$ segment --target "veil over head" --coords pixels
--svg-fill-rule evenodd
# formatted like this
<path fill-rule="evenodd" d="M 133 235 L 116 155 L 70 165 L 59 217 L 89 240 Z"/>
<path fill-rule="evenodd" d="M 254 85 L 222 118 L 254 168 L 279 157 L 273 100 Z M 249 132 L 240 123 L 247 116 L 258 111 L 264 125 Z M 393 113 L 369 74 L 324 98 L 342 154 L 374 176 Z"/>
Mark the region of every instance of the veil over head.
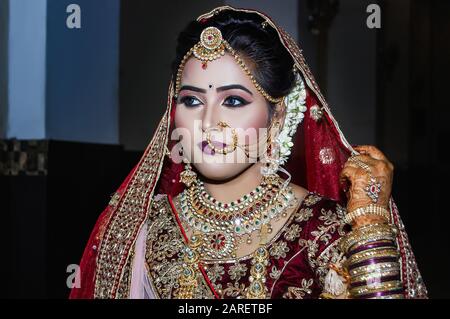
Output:
<path fill-rule="evenodd" d="M 86 248 L 80 265 L 81 287 L 72 289 L 71 297 L 90 298 L 120 298 L 124 293 L 120 287 L 120 283 L 130 276 L 128 264 L 133 256 L 133 250 L 138 234 L 148 215 L 153 196 L 160 193 L 175 196 L 183 190 L 183 186 L 179 181 L 179 175 L 183 168 L 181 164 L 175 164 L 165 154 L 171 147 L 170 134 L 174 126 L 173 122 L 175 109 L 174 86 L 173 80 L 169 86 L 167 108 L 151 140 L 138 163 L 123 182 L 99 218 Z M 258 16 L 277 32 L 279 39 L 291 56 L 305 83 L 307 96 L 306 101 L 307 110 L 303 121 L 299 126 L 295 135 L 292 153 L 285 167 L 292 176 L 292 182 L 320 195 L 337 201 L 342 205 L 346 205 L 346 196 L 339 182 L 339 175 L 347 159 L 353 154 L 358 154 L 349 143 L 340 129 L 305 60 L 296 42 L 280 27 L 266 15 L 255 10 L 239 9 L 228 6 L 222 6 L 198 17 L 198 21 L 206 21 L 222 10 L 230 10 L 250 13 Z M 404 285 L 406 298 L 419 298 L 426 297 L 426 290 L 424 286 L 402 222 L 392 197 L 389 204 L 392 222 L 399 228 L 397 242 L 401 257 L 401 278 Z"/>

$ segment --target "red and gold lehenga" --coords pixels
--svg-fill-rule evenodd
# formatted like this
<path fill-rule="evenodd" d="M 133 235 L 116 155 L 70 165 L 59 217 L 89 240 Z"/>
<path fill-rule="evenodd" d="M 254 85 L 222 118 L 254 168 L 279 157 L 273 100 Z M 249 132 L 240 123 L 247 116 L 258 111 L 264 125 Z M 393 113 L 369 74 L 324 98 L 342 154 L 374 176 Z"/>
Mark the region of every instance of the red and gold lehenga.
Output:
<path fill-rule="evenodd" d="M 179 209 L 174 198 L 185 188 L 178 180 L 183 165 L 173 163 L 165 154 L 170 145 L 169 137 L 174 125 L 173 121 L 175 111 L 174 82 L 169 87 L 167 108 L 143 156 L 118 189 L 96 223 L 83 255 L 80 266 L 81 287 L 72 289 L 70 298 L 173 298 L 180 285 L 180 275 L 185 269 L 183 250 L 188 240 L 179 215 Z M 342 221 L 346 211 L 346 197 L 339 184 L 339 174 L 350 155 L 357 153 L 346 140 L 331 112 L 312 75 L 297 44 L 267 16 L 257 11 L 237 9 L 225 5 L 201 16 L 197 20 L 207 19 L 220 10 L 232 10 L 250 12 L 258 15 L 277 31 L 280 40 L 293 58 L 306 86 L 306 111 L 302 125 L 298 128 L 292 154 L 285 168 L 292 174 L 292 182 L 305 188 L 309 191 L 285 224 L 265 246 L 269 255 L 265 271 L 265 298 L 319 298 L 324 291 L 326 277 L 332 264 L 339 263 L 342 257 L 338 242 L 350 229 Z M 190 298 L 245 298 L 252 266 L 253 254 L 232 260 L 199 261 L 194 264 L 195 285 L 190 294 Z M 405 230 L 392 197 L 389 204 L 390 221 L 398 230 L 395 240 L 399 251 L 400 277 L 403 288 L 401 293 L 406 298 L 427 298 L 427 292 L 416 264 Z"/>

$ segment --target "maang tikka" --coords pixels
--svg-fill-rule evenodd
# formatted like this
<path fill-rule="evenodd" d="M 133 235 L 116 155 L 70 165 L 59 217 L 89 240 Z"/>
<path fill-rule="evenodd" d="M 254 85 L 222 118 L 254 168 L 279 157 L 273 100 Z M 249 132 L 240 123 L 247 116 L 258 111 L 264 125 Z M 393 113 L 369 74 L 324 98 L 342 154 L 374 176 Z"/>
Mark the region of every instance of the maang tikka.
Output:
<path fill-rule="evenodd" d="M 178 69 L 175 86 L 175 96 L 177 97 L 180 91 L 182 74 L 186 63 L 192 55 L 202 62 L 202 68 L 206 69 L 209 61 L 213 61 L 225 55 L 226 50 L 232 55 L 238 64 L 249 77 L 257 90 L 269 101 L 275 104 L 281 102 L 283 98 L 276 98 L 269 95 L 258 83 L 248 67 L 245 64 L 243 60 L 239 55 L 223 37 L 221 32 L 218 28 L 210 26 L 204 29 L 200 36 L 200 41 L 186 53 L 182 60 Z"/>

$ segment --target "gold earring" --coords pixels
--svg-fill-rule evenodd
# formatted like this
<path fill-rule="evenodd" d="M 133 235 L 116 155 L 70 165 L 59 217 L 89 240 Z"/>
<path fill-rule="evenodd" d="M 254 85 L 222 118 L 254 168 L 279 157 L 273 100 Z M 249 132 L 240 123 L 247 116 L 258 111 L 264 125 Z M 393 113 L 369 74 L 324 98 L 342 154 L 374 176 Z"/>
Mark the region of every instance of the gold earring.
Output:
<path fill-rule="evenodd" d="M 190 163 L 186 163 L 185 165 L 185 169 L 180 173 L 180 181 L 188 187 L 189 187 L 196 182 L 197 176 L 197 174 L 193 171 L 192 171 Z"/>
<path fill-rule="evenodd" d="M 267 139 L 267 146 L 264 160 L 263 164 L 265 165 L 261 168 L 262 178 L 264 183 L 268 185 L 274 184 L 279 178 L 277 172 L 279 167 L 278 154 L 279 150 L 276 142 L 272 140 L 272 127 L 278 127 L 279 123 L 280 122 L 276 121 L 271 123 L 268 134 Z"/>

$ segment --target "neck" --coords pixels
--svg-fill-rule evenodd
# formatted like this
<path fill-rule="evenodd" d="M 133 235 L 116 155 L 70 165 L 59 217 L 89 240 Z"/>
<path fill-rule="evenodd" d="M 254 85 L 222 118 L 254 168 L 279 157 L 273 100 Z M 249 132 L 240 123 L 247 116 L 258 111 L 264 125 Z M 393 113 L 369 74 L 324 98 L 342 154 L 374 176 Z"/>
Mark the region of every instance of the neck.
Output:
<path fill-rule="evenodd" d="M 240 174 L 234 178 L 224 182 L 220 183 L 204 182 L 205 189 L 207 190 L 209 194 L 219 201 L 226 203 L 236 200 L 255 189 L 261 182 L 262 176 L 260 172 L 261 164 L 258 162 L 250 167 Z"/>

